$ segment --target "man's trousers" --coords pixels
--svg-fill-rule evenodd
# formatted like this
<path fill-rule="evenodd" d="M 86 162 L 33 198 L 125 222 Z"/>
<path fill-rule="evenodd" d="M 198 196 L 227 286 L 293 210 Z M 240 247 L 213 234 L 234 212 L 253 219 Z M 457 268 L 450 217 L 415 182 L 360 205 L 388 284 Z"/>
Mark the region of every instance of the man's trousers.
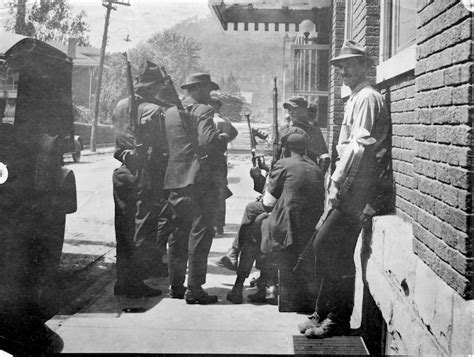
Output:
<path fill-rule="evenodd" d="M 139 189 L 140 175 L 133 175 L 124 165 L 113 172 L 113 189 L 115 208 L 115 221 L 117 264 L 117 285 L 122 286 L 132 286 L 138 284 L 147 277 L 146 272 L 156 263 L 155 259 L 161 259 L 160 248 L 157 244 L 157 235 L 159 227 L 160 215 L 163 205 L 155 201 L 153 197 L 143 190 Z"/>
<path fill-rule="evenodd" d="M 344 323 L 350 321 L 354 302 L 355 274 L 354 251 L 361 228 L 359 218 L 336 209 L 333 209 L 317 233 L 313 246 L 315 256 L 316 298 L 315 311 L 322 317 L 328 317 L 336 321 Z"/>
<path fill-rule="evenodd" d="M 175 228 L 168 241 L 169 247 L 169 277 L 171 286 L 183 286 L 185 279 L 187 264 L 188 266 L 188 286 L 198 287 L 206 283 L 207 264 L 207 260 L 214 235 L 213 221 L 213 209 L 214 201 L 213 194 L 207 186 L 195 185 L 191 185 L 187 187 L 170 191 L 168 198 L 169 203 L 174 212 L 174 217 Z"/>

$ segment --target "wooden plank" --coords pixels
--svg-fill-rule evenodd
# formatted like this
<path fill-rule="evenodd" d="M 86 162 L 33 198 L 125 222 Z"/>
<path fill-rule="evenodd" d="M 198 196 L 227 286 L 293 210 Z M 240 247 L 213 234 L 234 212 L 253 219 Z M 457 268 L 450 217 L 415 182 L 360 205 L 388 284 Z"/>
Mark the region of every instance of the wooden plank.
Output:
<path fill-rule="evenodd" d="M 340 354 L 349 355 L 370 355 L 361 336 L 337 336 L 320 339 L 310 339 L 302 335 L 297 336 L 293 336 L 294 352 L 296 354 L 328 355 L 336 355 Z"/>

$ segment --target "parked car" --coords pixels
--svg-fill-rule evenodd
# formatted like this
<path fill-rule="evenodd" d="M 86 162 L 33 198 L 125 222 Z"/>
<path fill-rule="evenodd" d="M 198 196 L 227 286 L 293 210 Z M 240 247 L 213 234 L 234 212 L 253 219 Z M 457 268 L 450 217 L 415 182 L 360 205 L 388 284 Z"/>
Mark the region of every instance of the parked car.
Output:
<path fill-rule="evenodd" d="M 0 42 L 0 141 L 0 342 L 13 341 L 21 345 L 37 347 L 41 327 L 46 329 L 43 322 L 55 296 L 55 280 L 63 246 L 66 215 L 77 210 L 75 177 L 73 171 L 63 167 L 63 153 L 70 148 L 75 148 L 71 89 L 72 61 L 66 54 L 39 40 L 13 34 L 4 33 Z M 9 100 L 15 97 L 15 108 L 8 117 L 4 114 Z"/>

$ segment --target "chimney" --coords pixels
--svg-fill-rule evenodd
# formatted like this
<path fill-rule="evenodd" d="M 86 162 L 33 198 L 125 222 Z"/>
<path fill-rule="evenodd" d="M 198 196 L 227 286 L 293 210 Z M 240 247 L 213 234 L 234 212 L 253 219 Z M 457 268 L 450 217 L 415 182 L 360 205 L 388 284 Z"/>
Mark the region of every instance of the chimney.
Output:
<path fill-rule="evenodd" d="M 73 59 L 76 57 L 76 46 L 78 39 L 76 38 L 70 37 L 68 41 L 67 54 L 67 55 Z"/>

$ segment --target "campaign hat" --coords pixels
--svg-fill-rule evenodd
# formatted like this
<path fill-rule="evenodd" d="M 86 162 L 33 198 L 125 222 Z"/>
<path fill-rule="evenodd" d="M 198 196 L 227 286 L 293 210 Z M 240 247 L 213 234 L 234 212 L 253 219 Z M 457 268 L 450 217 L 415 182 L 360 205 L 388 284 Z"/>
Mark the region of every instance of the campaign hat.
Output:
<path fill-rule="evenodd" d="M 307 108 L 307 102 L 303 97 L 296 96 L 292 97 L 282 105 L 286 109 L 288 109 L 290 107 L 296 108 L 299 107 L 303 108 Z"/>
<path fill-rule="evenodd" d="M 197 85 L 210 84 L 211 86 L 211 90 L 218 90 L 219 88 L 218 84 L 212 81 L 210 75 L 206 73 L 196 73 L 187 77 L 185 83 L 181 85 L 181 89 L 186 89 L 193 86 Z"/>
<path fill-rule="evenodd" d="M 158 65 L 150 61 L 146 60 L 140 64 L 138 71 L 138 75 L 136 79 L 137 80 L 136 87 L 137 88 L 149 86 L 155 83 L 160 82 L 164 82 L 164 77 Z"/>
<path fill-rule="evenodd" d="M 339 53 L 339 55 L 331 59 L 330 62 L 333 65 L 337 65 L 341 61 L 346 60 L 352 58 L 364 58 L 368 64 L 372 64 L 373 62 L 371 58 L 367 54 L 365 49 L 357 45 L 356 41 L 350 40 L 346 40 L 343 45 Z"/>

